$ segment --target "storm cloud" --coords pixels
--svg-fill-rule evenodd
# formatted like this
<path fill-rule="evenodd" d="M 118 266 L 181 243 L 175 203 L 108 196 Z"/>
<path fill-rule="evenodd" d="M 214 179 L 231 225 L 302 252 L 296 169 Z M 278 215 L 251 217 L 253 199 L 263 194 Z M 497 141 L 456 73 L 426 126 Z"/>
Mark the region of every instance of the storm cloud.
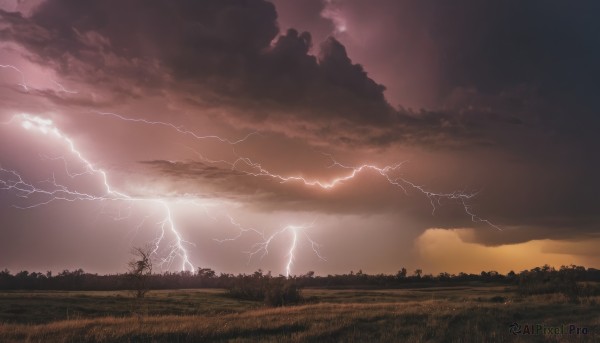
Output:
<path fill-rule="evenodd" d="M 593 0 L 569 4 L 559 1 L 434 1 L 352 0 L 268 1 L 260 0 L 102 1 L 52 0 L 0 9 L 0 55 L 23 70 L 1 69 L 0 114 L 4 123 L 17 113 L 34 113 L 52 118 L 77 144 L 106 170 L 117 187 L 141 196 L 159 195 L 171 199 L 193 196 L 203 200 L 218 199 L 232 203 L 249 218 L 274 215 L 323 216 L 331 232 L 344 233 L 356 217 L 363 227 L 382 227 L 382 234 L 406 239 L 406 250 L 422 234 L 421 241 L 438 241 L 431 228 L 446 229 L 456 239 L 485 248 L 543 240 L 576 242 L 598 238 L 600 221 L 598 203 L 600 164 L 597 157 L 600 104 L 596 98 L 600 91 L 600 23 L 596 18 L 600 5 Z M 459 201 L 434 202 L 416 188 L 397 188 L 376 172 L 366 172 L 327 191 L 297 182 L 249 174 L 257 169 L 232 162 L 245 157 L 275 174 L 328 182 L 350 171 L 332 163 L 333 159 L 348 167 L 368 163 L 379 167 L 409 160 L 397 173 L 428 191 L 477 193 L 467 204 L 469 210 L 497 225 L 502 231 L 473 220 Z M 24 156 L 38 156 L 45 143 L 29 141 L 9 126 L 0 126 L 7 131 L 2 137 L 1 166 L 18 165 L 37 177 L 41 170 L 58 171 L 55 159 L 25 160 Z M 8 210 L 12 198 L 0 194 L 4 214 L 23 227 L 36 221 Z M 229 139 L 195 139 L 216 134 Z M 13 142 L 18 142 L 23 155 L 13 152 Z M 225 144 L 243 138 L 241 144 Z M 72 213 L 64 207 L 56 212 Z"/>
<path fill-rule="evenodd" d="M 230 121 L 257 128 L 266 123 L 274 130 L 323 142 L 323 137 L 328 137 L 328 144 L 387 146 L 395 142 L 429 144 L 434 146 L 476 144 L 490 144 L 493 140 L 483 123 L 520 124 L 522 119 L 488 103 L 475 107 L 467 101 L 455 102 L 451 106 L 418 111 L 392 107 L 384 97 L 385 87 L 369 77 L 363 66 L 352 62 L 343 44 L 332 36 L 319 43 L 317 56 L 309 53 L 313 43 L 309 32 L 298 32 L 294 28 L 280 33 L 275 7 L 267 1 L 199 1 L 157 2 L 150 5 L 143 2 L 81 2 L 64 0 L 44 2 L 28 18 L 18 13 L 0 12 L 7 25 L 0 32 L 1 38 L 24 45 L 40 63 L 49 63 L 66 77 L 102 85 L 119 97 L 114 101 L 122 101 L 123 94 L 139 97 L 157 92 L 174 90 L 177 97 L 182 97 L 202 108 L 228 106 L 234 114 Z M 451 62 L 448 68 L 454 70 L 458 62 Z M 462 67 L 472 65 L 467 59 Z M 443 54 L 457 56 L 454 51 Z M 135 7 L 136 16 L 130 15 Z"/>

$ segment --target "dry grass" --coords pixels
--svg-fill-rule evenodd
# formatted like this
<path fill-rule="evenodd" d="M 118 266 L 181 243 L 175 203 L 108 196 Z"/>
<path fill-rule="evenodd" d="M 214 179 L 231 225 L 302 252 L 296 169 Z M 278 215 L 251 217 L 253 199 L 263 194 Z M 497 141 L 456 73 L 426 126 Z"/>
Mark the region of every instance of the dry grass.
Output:
<path fill-rule="evenodd" d="M 284 341 L 299 342 L 363 342 L 368 341 L 413 342 L 565 342 L 575 339 L 579 342 L 597 342 L 599 337 L 594 333 L 600 326 L 600 308 L 593 302 L 575 304 L 564 302 L 560 299 L 539 297 L 514 301 L 510 299 L 504 303 L 494 303 L 475 298 L 469 290 L 461 291 L 464 297 L 459 297 L 455 294 L 439 292 L 438 298 L 410 300 L 400 297 L 400 293 L 375 291 L 371 293 L 361 291 L 354 299 L 362 302 L 354 302 L 350 292 L 318 291 L 314 292 L 337 300 L 328 302 L 285 308 L 251 310 L 238 313 L 189 316 L 150 316 L 116 317 L 61 321 L 36 325 L 0 323 L 0 342 L 241 342 L 255 341 L 278 342 Z M 555 325 L 574 323 L 587 326 L 593 331 L 586 337 L 559 336 L 511 336 L 507 327 L 514 321 Z M 407 292 L 408 299 L 417 295 Z M 372 301 L 363 301 L 370 297 Z"/>
<path fill-rule="evenodd" d="M 109 316 L 120 317 L 131 316 L 134 312 L 152 316 L 171 315 L 211 315 L 229 313 L 237 313 L 261 307 L 262 304 L 250 301 L 243 301 L 226 297 L 223 289 L 203 289 L 201 290 L 175 290 L 151 291 L 141 303 L 127 292 L 119 291 L 10 291 L 0 292 L 0 322 L 40 324 L 63 320 L 76 319 L 90 319 Z"/>

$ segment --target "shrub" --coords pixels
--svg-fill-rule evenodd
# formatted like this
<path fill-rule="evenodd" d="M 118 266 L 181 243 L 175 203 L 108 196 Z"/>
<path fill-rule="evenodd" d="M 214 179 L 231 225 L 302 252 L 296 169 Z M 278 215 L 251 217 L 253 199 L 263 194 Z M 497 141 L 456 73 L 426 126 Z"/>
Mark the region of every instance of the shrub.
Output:
<path fill-rule="evenodd" d="M 228 287 L 229 295 L 235 298 L 247 300 L 263 301 L 268 306 L 285 306 L 301 302 L 302 298 L 300 288 L 294 280 L 289 280 L 283 277 L 278 277 L 274 278 L 269 276 L 270 275 L 254 274 L 255 275 L 239 277 Z"/>
<path fill-rule="evenodd" d="M 293 280 L 287 280 L 280 278 L 270 280 L 264 296 L 264 301 L 266 305 L 276 307 L 299 303 L 302 299 L 299 287 Z"/>

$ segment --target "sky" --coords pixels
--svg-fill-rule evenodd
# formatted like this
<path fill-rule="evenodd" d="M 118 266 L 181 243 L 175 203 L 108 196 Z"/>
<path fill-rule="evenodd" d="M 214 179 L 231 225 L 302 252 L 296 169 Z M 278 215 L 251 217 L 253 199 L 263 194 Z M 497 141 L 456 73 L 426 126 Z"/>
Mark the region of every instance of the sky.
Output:
<path fill-rule="evenodd" d="M 394 273 L 403 267 L 435 274 L 442 272 L 519 271 L 546 264 L 600 267 L 599 151 L 600 23 L 596 19 L 600 4 L 595 1 L 521 1 L 273 0 L 92 1 L 62 0 L 0 0 L 0 269 L 39 271 L 82 268 L 93 273 L 124 272 L 132 247 L 146 246 L 153 251 L 155 271 L 193 270 L 201 266 L 228 273 L 248 273 L 260 268 L 273 274 L 298 275 L 311 271 L 323 275 L 362 270 L 367 273 Z"/>

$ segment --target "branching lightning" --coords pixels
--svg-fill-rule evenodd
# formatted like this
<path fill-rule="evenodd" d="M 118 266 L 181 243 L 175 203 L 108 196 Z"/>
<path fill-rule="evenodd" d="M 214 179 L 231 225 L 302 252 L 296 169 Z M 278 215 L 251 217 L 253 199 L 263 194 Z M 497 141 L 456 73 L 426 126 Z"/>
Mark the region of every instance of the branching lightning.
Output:
<path fill-rule="evenodd" d="M 154 242 L 154 246 L 153 253 L 157 255 L 157 252 L 167 230 L 171 231 L 175 238 L 174 242 L 170 246 L 169 252 L 166 257 L 162 257 L 159 264 L 163 264 L 170 265 L 177 258 L 181 258 L 181 270 L 184 271 L 189 270 L 193 272 L 194 270 L 194 265 L 189 261 L 188 251 L 184 248 L 184 244 L 188 244 L 193 245 L 193 243 L 184 240 L 175 225 L 169 204 L 164 200 L 157 199 L 156 201 L 160 203 L 164 208 L 166 214 L 164 219 L 160 222 L 161 230 L 161 234 Z"/>
<path fill-rule="evenodd" d="M 29 88 L 26 83 L 24 74 L 23 73 L 20 69 L 15 66 L 11 65 L 4 65 L 0 64 L 0 68 L 11 69 L 18 73 L 19 74 L 21 79 L 21 83 L 18 83 L 19 86 L 23 87 L 24 90 L 28 92 L 29 90 Z"/>
<path fill-rule="evenodd" d="M 70 94 L 78 94 L 78 92 L 76 91 L 66 89 L 62 84 L 53 79 L 50 79 L 50 81 L 58 87 L 60 93 L 61 92 L 62 92 Z"/>
<path fill-rule="evenodd" d="M 159 264 L 165 264 L 170 265 L 177 258 L 181 259 L 181 271 L 194 270 L 194 266 L 190 261 L 188 252 L 184 245 L 190 243 L 183 239 L 174 221 L 169 204 L 165 199 L 144 198 L 134 197 L 111 188 L 108 177 L 105 171 L 93 165 L 76 147 L 73 141 L 55 126 L 52 120 L 26 114 L 13 116 L 10 122 L 17 121 L 25 130 L 52 136 L 65 144 L 70 152 L 85 167 L 83 172 L 73 174 L 67 170 L 67 174 L 71 177 L 76 177 L 84 175 L 95 175 L 100 176 L 104 187 L 104 194 L 98 195 L 71 189 L 67 186 L 57 182 L 54 176 L 38 185 L 26 181 L 17 171 L 6 169 L 0 166 L 0 189 L 14 192 L 16 196 L 26 199 L 40 196 L 45 199 L 26 206 L 18 208 L 29 209 L 48 204 L 54 201 L 104 201 L 147 202 L 159 205 L 165 211 L 164 219 L 160 221 L 161 234 L 154 242 L 154 253 L 157 253 L 159 248 L 165 237 L 166 231 L 170 231 L 175 238 L 170 245 L 169 252 L 166 257 L 160 259 Z M 66 158 L 61 156 L 53 159 L 61 159 L 66 163 Z"/>
<path fill-rule="evenodd" d="M 175 130 L 181 134 L 188 135 L 196 139 L 215 139 L 221 142 L 230 144 L 231 145 L 235 145 L 243 142 L 249 139 L 251 136 L 260 134 L 257 132 L 252 132 L 248 134 L 242 138 L 237 140 L 232 140 L 226 139 L 216 135 L 200 135 L 195 132 L 188 130 L 181 126 L 178 126 L 168 122 L 158 121 L 154 121 L 141 118 L 133 118 L 124 116 L 120 114 L 108 112 L 104 112 L 94 111 L 93 113 L 103 116 L 107 116 L 119 119 L 124 121 L 131 122 L 141 123 L 149 125 L 156 125 L 161 126 L 168 127 Z"/>
<path fill-rule="evenodd" d="M 338 167 L 349 170 L 348 174 L 334 178 L 328 181 L 307 178 L 300 176 L 285 176 L 273 173 L 248 158 L 240 157 L 233 162 L 229 162 L 225 160 L 210 160 L 198 152 L 189 148 L 196 153 L 201 161 L 212 164 L 226 164 L 233 170 L 255 177 L 267 177 L 283 183 L 294 182 L 299 182 L 307 186 L 320 188 L 326 190 L 334 188 L 368 170 L 374 171 L 383 176 L 390 184 L 400 188 L 408 196 L 408 188 L 414 189 L 428 198 L 432 206 L 432 216 L 442 200 L 456 200 L 473 222 L 482 222 L 498 230 L 502 229 L 489 221 L 480 217 L 471 211 L 471 206 L 466 202 L 478 194 L 476 193 L 457 192 L 447 193 L 441 193 L 429 191 L 423 186 L 410 181 L 401 176 L 392 175 L 399 171 L 405 162 L 401 162 L 393 165 L 381 167 L 365 164 L 355 167 L 346 166 L 333 159 L 330 167 Z M 308 236 L 306 229 L 313 227 L 314 223 L 309 225 L 301 226 L 288 225 L 270 235 L 253 228 L 245 228 L 230 217 L 231 224 L 238 228 L 238 234 L 230 238 L 215 240 L 221 243 L 239 239 L 246 233 L 256 233 L 263 239 L 258 243 L 254 244 L 251 250 L 246 252 L 249 256 L 249 260 L 257 254 L 262 258 L 268 254 L 270 245 L 279 236 L 287 232 L 292 236 L 287 256 L 287 262 L 285 266 L 286 276 L 290 276 L 292 264 L 295 259 L 299 235 L 303 236 L 310 244 L 313 251 L 320 259 L 325 260 L 319 252 L 319 245 Z M 240 165 L 251 168 L 250 170 L 242 169 Z"/>
<path fill-rule="evenodd" d="M 27 93 L 32 89 L 37 89 L 32 86 L 27 84 L 26 81 L 25 75 L 22 70 L 17 67 L 13 65 L 8 65 L 0 64 L 0 68 L 6 69 L 10 69 L 18 73 L 21 80 L 17 85 L 23 88 Z M 62 84 L 57 81 L 53 79 L 48 80 L 53 83 L 57 88 L 56 92 L 61 92 L 71 94 L 78 94 L 77 91 L 66 89 Z"/>
<path fill-rule="evenodd" d="M 409 194 L 407 189 L 411 188 L 426 196 L 429 200 L 432 206 L 432 214 L 435 214 L 435 210 L 442 200 L 453 200 L 458 202 L 473 222 L 481 222 L 501 231 L 501 228 L 488 220 L 480 217 L 473 212 L 467 201 L 475 197 L 478 193 L 469 193 L 462 191 L 457 191 L 449 193 L 444 193 L 429 191 L 425 187 L 408 180 L 400 175 L 393 175 L 399 171 L 406 161 L 383 167 L 379 167 L 375 165 L 365 164 L 353 167 L 344 165 L 338 162 L 329 155 L 332 160 L 331 168 L 335 166 L 349 170 L 348 174 L 334 178 L 328 181 L 324 181 L 316 179 L 309 179 L 302 176 L 285 176 L 271 172 L 258 163 L 252 161 L 248 158 L 240 157 L 233 162 L 229 162 L 224 160 L 212 160 L 205 157 L 196 151 L 194 151 L 203 162 L 212 163 L 220 163 L 228 165 L 231 169 L 249 175 L 257 177 L 267 177 L 278 181 L 282 183 L 295 182 L 299 182 L 307 186 L 318 187 L 325 190 L 334 188 L 368 170 L 374 171 L 381 175 L 392 185 L 398 187 L 407 195 Z M 241 165 L 250 169 L 242 169 Z"/>
<path fill-rule="evenodd" d="M 169 199 L 136 197 L 124 193 L 113 188 L 105 171 L 92 163 L 76 147 L 73 141 L 55 126 L 52 120 L 26 114 L 21 114 L 13 117 L 7 124 L 16 121 L 26 130 L 54 137 L 64 143 L 70 152 L 82 165 L 82 170 L 74 172 L 70 169 L 65 156 L 41 157 L 51 160 L 63 160 L 66 173 L 71 179 L 87 175 L 100 177 L 104 190 L 103 194 L 99 195 L 73 189 L 58 182 L 54 176 L 37 184 L 26 181 L 17 171 L 0 167 L 0 190 L 10 191 L 20 198 L 37 201 L 25 206 L 14 206 L 23 209 L 30 209 L 57 201 L 73 202 L 78 201 L 121 201 L 129 204 L 143 202 L 154 204 L 162 209 L 164 216 L 156 225 L 161 229 L 153 242 L 152 252 L 159 260 L 160 265 L 170 265 L 179 259 L 182 271 L 194 271 L 186 245 L 194 245 L 184 239 L 175 223 Z M 196 152 L 202 161 L 213 164 L 224 164 L 234 170 L 250 176 L 267 178 L 283 183 L 297 183 L 330 191 L 363 173 L 369 171 L 379 174 L 391 185 L 399 187 L 407 196 L 409 188 L 427 197 L 432 205 L 432 215 L 444 199 L 457 202 L 473 222 L 481 222 L 501 231 L 498 226 L 474 213 L 469 201 L 478 194 L 461 191 L 446 193 L 434 192 L 403 177 L 400 172 L 404 162 L 382 167 L 370 164 L 347 166 L 337 161 L 331 156 L 331 166 L 348 171 L 343 175 L 327 180 L 294 175 L 284 175 L 273 172 L 247 157 L 238 157 L 235 161 L 219 160 L 211 160 Z M 231 224 L 238 229 L 238 234 L 230 238 L 214 240 L 222 243 L 239 239 L 246 234 L 256 234 L 260 241 L 252 246 L 247 252 L 250 261 L 255 256 L 262 258 L 268 254 L 271 246 L 282 237 L 288 235 L 289 244 L 284 265 L 286 276 L 290 276 L 292 267 L 297 256 L 298 245 L 303 241 L 308 243 L 316 256 L 323 260 L 318 244 L 309 237 L 307 230 L 313 227 L 314 223 L 303 225 L 287 225 L 270 234 L 251 228 L 245 228 L 229 216 Z M 215 135 L 201 135 L 182 126 L 168 122 L 129 117 L 117 113 L 93 111 L 94 114 L 128 122 L 154 126 L 159 126 L 174 130 L 178 133 L 196 139 L 214 139 L 234 146 L 247 141 L 250 137 L 259 133 L 254 131 L 237 140 L 226 139 Z M 0 65 L 0 68 L 8 68 L 20 74 L 21 81 L 18 85 L 29 91 L 24 75 L 20 69 L 12 65 Z M 168 245 L 168 251 L 165 256 L 159 253 L 168 234 L 175 238 Z M 73 94 L 78 92 L 69 90 L 56 81 L 51 80 L 61 92 Z M 148 218 L 137 226 L 138 231 Z"/>
<path fill-rule="evenodd" d="M 319 245 L 307 234 L 306 230 L 314 227 L 314 222 L 309 224 L 301 225 L 287 225 L 280 229 L 269 235 L 254 228 L 245 228 L 231 217 L 229 217 L 231 224 L 235 226 L 239 231 L 237 235 L 233 237 L 224 239 L 216 239 L 214 240 L 220 243 L 230 241 L 234 241 L 240 238 L 244 233 L 253 232 L 261 237 L 261 241 L 253 245 L 250 250 L 245 252 L 248 256 L 248 262 L 255 256 L 259 254 L 261 259 L 269 253 L 269 248 L 276 239 L 286 233 L 291 234 L 291 242 L 286 256 L 285 271 L 288 278 L 291 274 L 291 269 L 297 253 L 298 240 L 303 237 L 310 245 L 311 248 L 318 258 L 324 261 L 327 260 L 320 254 Z"/>

